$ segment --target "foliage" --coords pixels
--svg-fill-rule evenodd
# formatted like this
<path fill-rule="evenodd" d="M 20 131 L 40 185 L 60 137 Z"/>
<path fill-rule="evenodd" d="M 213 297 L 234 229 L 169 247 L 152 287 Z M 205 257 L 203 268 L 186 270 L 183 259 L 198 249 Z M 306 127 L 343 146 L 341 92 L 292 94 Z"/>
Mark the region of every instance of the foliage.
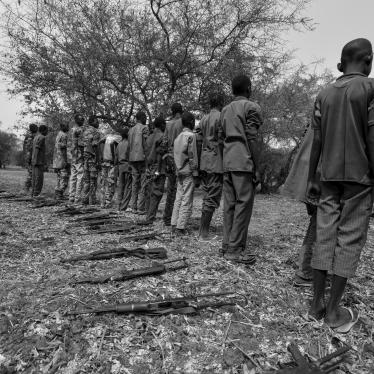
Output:
<path fill-rule="evenodd" d="M 10 133 L 0 130 L 0 163 L 3 164 L 9 163 L 9 162 L 18 149 L 18 140 L 16 135 L 12 133 Z"/>

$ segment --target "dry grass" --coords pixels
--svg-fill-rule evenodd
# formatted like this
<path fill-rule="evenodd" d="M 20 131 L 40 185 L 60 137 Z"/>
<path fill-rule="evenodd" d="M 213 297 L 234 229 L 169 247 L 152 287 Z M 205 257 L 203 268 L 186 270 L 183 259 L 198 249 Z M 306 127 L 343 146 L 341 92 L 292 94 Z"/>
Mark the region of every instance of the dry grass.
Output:
<path fill-rule="evenodd" d="M 333 332 L 323 324 L 306 322 L 301 316 L 307 309 L 310 291 L 295 289 L 292 285 L 297 249 L 301 243 L 308 219 L 303 206 L 278 196 L 257 196 L 248 240 L 258 256 L 258 263 L 252 268 L 234 265 L 218 256 L 220 237 L 214 242 L 202 244 L 196 239 L 201 198 L 197 197 L 191 226 L 193 230 L 189 237 L 176 240 L 168 237 L 163 241 L 153 241 L 148 244 L 167 247 L 170 259 L 185 256 L 189 258 L 190 268 L 155 277 L 102 285 L 73 285 L 72 281 L 78 277 L 103 273 L 123 266 L 127 268 L 150 266 L 150 261 L 130 258 L 71 264 L 59 264 L 58 259 L 74 254 L 122 244 L 120 235 L 80 235 L 85 229 L 75 228 L 69 236 L 64 230 L 69 218 L 56 216 L 54 207 L 32 209 L 26 204 L 0 200 L 1 221 L 0 226 L 0 301 L 0 372 L 52 373 L 259 373 L 277 367 L 277 363 L 291 360 L 285 346 L 294 339 L 302 350 L 317 358 L 333 350 Z M 153 299 L 161 295 L 176 296 L 197 292 L 204 293 L 230 289 L 249 294 L 248 306 L 225 307 L 214 310 L 205 310 L 196 316 L 165 316 L 161 317 L 127 316 L 111 314 L 65 317 L 64 312 L 84 306 Z M 344 303 L 357 307 L 361 314 L 360 322 L 350 334 L 339 338 L 352 345 L 353 349 L 342 371 L 348 373 L 373 373 L 373 285 L 373 254 L 374 232 L 372 223 L 366 249 L 363 254 L 358 277 L 351 282 Z M 0 188 L 15 192 L 22 187 L 24 172 L 0 170 Z M 219 211 L 214 218 L 214 228 L 219 235 L 222 231 L 222 215 Z M 54 175 L 46 177 L 46 192 L 53 193 Z M 160 220 L 155 226 L 163 230 Z M 127 218 L 136 219 L 132 214 Z"/>

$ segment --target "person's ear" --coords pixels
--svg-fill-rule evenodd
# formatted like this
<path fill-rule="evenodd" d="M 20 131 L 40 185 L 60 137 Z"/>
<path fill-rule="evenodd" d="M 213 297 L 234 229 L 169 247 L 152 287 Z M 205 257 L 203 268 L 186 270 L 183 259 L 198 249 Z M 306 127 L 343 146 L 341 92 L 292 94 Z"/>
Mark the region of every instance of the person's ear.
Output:
<path fill-rule="evenodd" d="M 343 65 L 340 61 L 337 65 L 338 72 L 339 71 L 343 73 L 344 72 Z"/>

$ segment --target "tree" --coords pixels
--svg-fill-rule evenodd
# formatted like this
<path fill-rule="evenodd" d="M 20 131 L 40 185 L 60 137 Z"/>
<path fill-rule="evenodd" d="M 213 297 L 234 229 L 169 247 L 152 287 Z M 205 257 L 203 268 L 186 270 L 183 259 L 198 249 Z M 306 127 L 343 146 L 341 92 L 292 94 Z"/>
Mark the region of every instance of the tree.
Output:
<path fill-rule="evenodd" d="M 18 139 L 16 135 L 12 133 L 5 132 L 0 130 L 0 168 L 5 166 L 11 159 L 14 154 L 19 150 Z"/>

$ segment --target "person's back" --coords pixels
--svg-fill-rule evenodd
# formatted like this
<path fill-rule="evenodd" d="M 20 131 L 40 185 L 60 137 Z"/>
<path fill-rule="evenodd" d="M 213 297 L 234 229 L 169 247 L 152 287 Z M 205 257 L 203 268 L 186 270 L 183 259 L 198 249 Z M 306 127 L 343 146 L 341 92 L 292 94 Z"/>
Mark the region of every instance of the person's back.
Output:
<path fill-rule="evenodd" d="M 343 75 L 321 92 L 317 98 L 315 111 L 319 111 L 321 120 L 322 150 L 322 158 L 321 181 L 346 181 L 367 184 L 371 183 L 369 175 L 369 162 L 367 154 L 367 144 L 368 124 L 374 124 L 374 114 L 369 118 L 368 108 L 374 99 L 374 80 L 360 73 L 352 73 Z"/>
<path fill-rule="evenodd" d="M 197 176 L 198 166 L 198 159 L 196 141 L 196 136 L 191 129 L 185 127 L 181 133 L 177 137 L 174 142 L 174 159 L 176 167 L 176 172 L 177 176 L 184 175 L 193 175 Z"/>
<path fill-rule="evenodd" d="M 66 167 L 67 161 L 66 150 L 67 152 L 67 133 L 61 130 L 60 130 L 57 135 L 55 142 L 54 152 L 53 155 L 53 168 L 56 169 L 62 169 Z"/>
<path fill-rule="evenodd" d="M 164 134 L 164 132 L 159 128 L 155 128 L 152 134 L 148 137 L 147 142 L 147 147 L 148 151 L 147 156 L 147 162 L 148 166 L 151 165 L 155 164 L 157 160 L 157 149 L 162 138 Z"/>
<path fill-rule="evenodd" d="M 138 122 L 130 129 L 128 137 L 129 141 L 129 161 L 132 162 L 145 161 L 146 155 L 144 135 L 147 130 L 147 126 L 139 122 Z"/>
<path fill-rule="evenodd" d="M 221 115 L 221 122 L 223 133 L 224 144 L 223 153 L 223 165 L 224 171 L 233 171 L 254 172 L 252 156 L 248 144 L 248 131 L 246 131 L 246 125 L 253 116 L 253 121 L 258 123 L 257 129 L 248 129 L 253 131 L 253 135 L 257 136 L 257 130 L 261 123 L 260 115 L 261 111 L 259 105 L 242 96 L 237 96 L 232 102 L 223 108 Z"/>
<path fill-rule="evenodd" d="M 183 127 L 181 118 L 179 117 L 170 120 L 166 123 L 165 136 L 167 137 L 168 147 L 168 151 L 171 153 L 174 147 L 174 142 L 178 135 L 183 131 Z"/>
<path fill-rule="evenodd" d="M 37 133 L 33 140 L 33 150 L 32 161 L 32 165 L 36 166 L 40 166 L 45 165 L 45 134 L 44 136 L 41 132 Z M 37 152 L 35 151 L 38 150 Z"/>

